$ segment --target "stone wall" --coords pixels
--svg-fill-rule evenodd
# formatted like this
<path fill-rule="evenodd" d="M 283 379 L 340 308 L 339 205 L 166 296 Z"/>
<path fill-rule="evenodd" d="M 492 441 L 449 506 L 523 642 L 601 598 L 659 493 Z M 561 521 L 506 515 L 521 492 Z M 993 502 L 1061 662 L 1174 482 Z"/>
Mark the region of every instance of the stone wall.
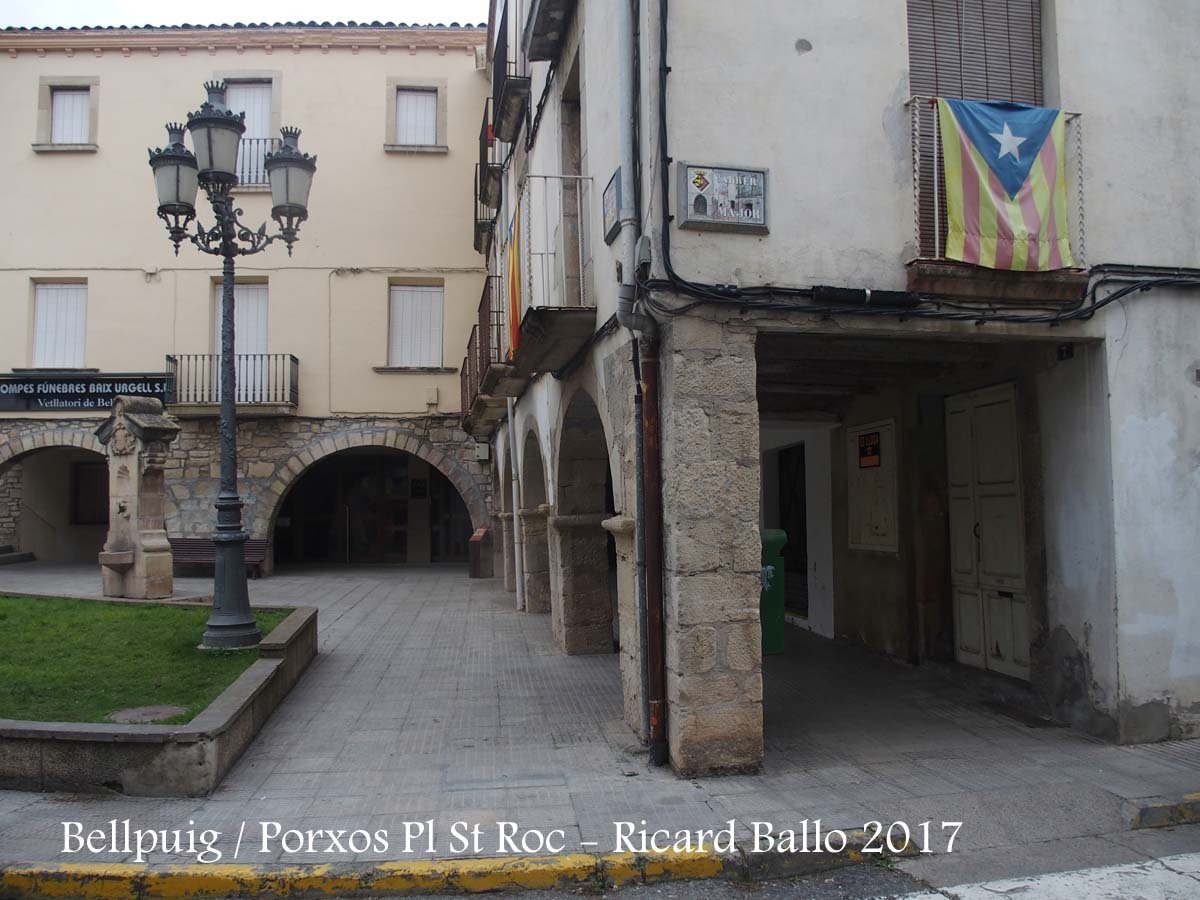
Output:
<path fill-rule="evenodd" d="M 238 429 L 239 491 L 246 505 L 242 516 L 251 538 L 269 538 L 280 503 L 292 483 L 318 459 L 352 447 L 388 447 L 411 453 L 438 469 L 456 486 L 469 510 L 474 528 L 490 525 L 492 482 L 489 464 L 474 459 L 474 442 L 461 431 L 457 415 L 404 418 L 375 417 L 357 418 L 240 417 Z M 208 536 L 214 524 L 213 504 L 218 490 L 220 449 L 217 418 L 182 419 L 180 436 L 171 446 L 165 468 L 167 533 L 172 536 Z M 0 425 L 0 544 L 16 543 L 4 537 L 6 527 L 14 531 L 21 491 L 19 463 L 7 464 L 18 455 L 43 447 L 72 446 L 104 452 L 92 434 L 100 421 L 93 419 L 34 420 L 9 418 Z"/>
<path fill-rule="evenodd" d="M 17 543 L 17 529 L 20 513 L 22 490 L 22 479 L 21 464 L 16 462 L 4 469 L 0 476 L 0 546 L 11 545 L 15 547 Z"/>

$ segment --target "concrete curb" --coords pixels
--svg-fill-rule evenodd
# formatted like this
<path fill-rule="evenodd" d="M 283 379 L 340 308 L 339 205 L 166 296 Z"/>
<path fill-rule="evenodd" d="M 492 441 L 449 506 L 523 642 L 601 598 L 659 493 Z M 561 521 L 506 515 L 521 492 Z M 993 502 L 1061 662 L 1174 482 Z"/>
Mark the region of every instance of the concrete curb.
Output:
<path fill-rule="evenodd" d="M 639 883 L 723 878 L 734 882 L 788 877 L 849 865 L 878 861 L 883 854 L 864 853 L 865 832 L 847 832 L 847 847 L 840 852 L 752 853 L 750 847 L 738 844 L 731 855 L 715 852 L 576 854 L 547 856 L 441 859 L 359 865 L 282 866 L 220 865 L 155 868 L 145 865 L 113 864 L 0 864 L 0 899 L 19 900 L 30 898 L 80 898 L 84 900 L 181 900 L 185 898 L 243 896 L 282 898 L 310 898 L 431 893 L 464 894 L 505 890 L 616 886 Z M 899 856 L 914 855 L 917 848 L 910 843 Z"/>
<path fill-rule="evenodd" d="M 1143 801 L 1135 806 L 1132 812 L 1130 824 L 1133 829 L 1157 828 L 1200 823 L 1200 793 L 1188 793 L 1179 798 L 1161 798 L 1151 802 Z"/>

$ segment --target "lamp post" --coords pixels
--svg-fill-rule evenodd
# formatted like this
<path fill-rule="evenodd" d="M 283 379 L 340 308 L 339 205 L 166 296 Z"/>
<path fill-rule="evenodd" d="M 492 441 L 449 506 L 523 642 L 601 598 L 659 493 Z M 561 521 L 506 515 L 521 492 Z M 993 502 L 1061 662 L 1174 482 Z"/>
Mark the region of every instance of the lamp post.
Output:
<path fill-rule="evenodd" d="M 308 196 L 317 159 L 298 150 L 299 129 L 282 128 L 282 147 L 266 156 L 265 167 L 272 194 L 272 217 L 279 226 L 279 233 L 268 235 L 265 222 L 255 232 L 241 223 L 232 192 L 238 183 L 237 156 L 246 114 L 226 108 L 224 82 L 205 82 L 208 97 L 198 112 L 188 113 L 186 129 L 191 135 L 194 154 L 184 145 L 185 125 L 167 124 L 168 146 L 149 152 L 158 196 L 158 216 L 164 220 L 177 256 L 185 238 L 203 252 L 223 258 L 220 361 L 220 480 L 214 541 L 216 548 L 213 609 L 201 645 L 213 648 L 252 647 L 262 639 L 249 605 L 246 575 L 242 504 L 237 488 L 235 335 L 234 330 L 235 257 L 260 252 L 281 237 L 291 253 L 300 225 L 307 217 Z M 194 233 L 189 233 L 199 187 L 204 189 L 217 223 L 207 230 L 197 221 Z"/>

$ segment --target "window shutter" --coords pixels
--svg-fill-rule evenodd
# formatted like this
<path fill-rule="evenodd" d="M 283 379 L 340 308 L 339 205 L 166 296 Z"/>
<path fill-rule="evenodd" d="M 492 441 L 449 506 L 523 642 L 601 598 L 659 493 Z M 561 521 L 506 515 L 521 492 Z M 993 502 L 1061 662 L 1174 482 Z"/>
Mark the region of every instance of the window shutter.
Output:
<path fill-rule="evenodd" d="M 391 286 L 390 292 L 388 365 L 395 367 L 438 367 L 442 365 L 443 288 L 439 286 L 398 286 Z"/>
<path fill-rule="evenodd" d="M 86 89 L 52 89 L 51 94 L 51 142 L 65 144 L 84 144 L 89 142 L 90 90 Z"/>
<path fill-rule="evenodd" d="M 1041 0 L 907 0 L 911 95 L 915 96 L 1008 101 L 1039 105 L 1043 102 L 1041 43 Z M 933 111 L 926 103 L 918 108 L 920 136 L 919 186 L 920 256 L 932 257 L 936 243 L 944 249 L 946 220 L 944 191 L 939 191 L 940 241 L 935 242 L 934 177 L 941 178 L 939 144 Z"/>
<path fill-rule="evenodd" d="M 37 368 L 82 368 L 85 364 L 86 305 L 87 288 L 85 284 L 36 284 L 35 289 L 35 312 L 33 366 Z"/>
<path fill-rule="evenodd" d="M 265 165 L 265 154 L 272 149 L 271 132 L 271 105 L 272 85 L 270 81 L 232 82 L 227 85 L 227 107 L 234 112 L 245 112 L 246 129 L 239 145 L 237 172 L 241 184 L 266 184 Z"/>
<path fill-rule="evenodd" d="M 257 354 L 265 354 L 267 350 L 268 302 L 268 284 L 235 284 L 234 294 L 235 302 L 234 328 L 235 334 L 235 355 Z M 221 330 L 221 303 L 222 285 L 218 282 L 214 287 L 214 352 L 219 355 Z"/>
<path fill-rule="evenodd" d="M 432 90 L 399 88 L 397 92 L 396 103 L 396 143 L 403 145 L 422 145 L 429 146 L 437 144 L 437 90 Z"/>

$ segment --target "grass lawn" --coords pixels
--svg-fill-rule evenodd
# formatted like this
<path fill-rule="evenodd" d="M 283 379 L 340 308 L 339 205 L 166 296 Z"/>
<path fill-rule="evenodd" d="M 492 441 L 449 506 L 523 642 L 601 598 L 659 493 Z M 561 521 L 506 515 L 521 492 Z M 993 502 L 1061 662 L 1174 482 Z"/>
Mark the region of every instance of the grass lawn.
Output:
<path fill-rule="evenodd" d="M 185 706 L 187 712 L 164 722 L 188 723 L 258 658 L 258 651 L 201 651 L 197 649 L 209 612 L 208 608 L 103 602 L 69 599 L 36 599 L 0 596 L 0 718 L 40 721 L 103 722 L 116 710 L 155 705 Z M 292 611 L 287 609 L 255 612 L 258 625 L 265 636 Z"/>

